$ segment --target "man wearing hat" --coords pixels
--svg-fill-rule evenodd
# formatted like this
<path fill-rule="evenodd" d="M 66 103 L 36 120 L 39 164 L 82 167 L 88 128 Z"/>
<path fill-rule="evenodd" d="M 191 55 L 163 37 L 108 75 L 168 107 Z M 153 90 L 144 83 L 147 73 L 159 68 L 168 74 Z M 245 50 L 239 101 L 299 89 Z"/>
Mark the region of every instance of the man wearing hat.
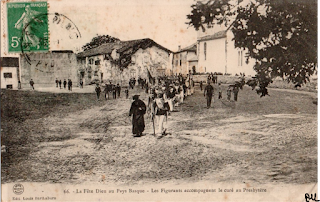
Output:
<path fill-rule="evenodd" d="M 145 103 L 141 100 L 139 99 L 139 95 L 134 95 L 133 98 L 134 101 L 133 101 L 130 109 L 129 116 L 133 115 L 132 120 L 132 126 L 133 124 L 132 132 L 134 137 L 141 137 L 142 133 L 143 132 L 145 128 L 144 115 L 146 112 L 146 107 Z"/>

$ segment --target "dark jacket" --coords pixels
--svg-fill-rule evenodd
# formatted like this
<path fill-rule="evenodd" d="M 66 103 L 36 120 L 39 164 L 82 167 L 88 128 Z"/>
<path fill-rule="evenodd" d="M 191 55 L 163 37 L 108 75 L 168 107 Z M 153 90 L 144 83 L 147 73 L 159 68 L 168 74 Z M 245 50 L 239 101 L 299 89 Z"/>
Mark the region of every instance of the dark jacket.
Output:
<path fill-rule="evenodd" d="M 144 119 L 144 115 L 146 112 L 146 106 L 144 102 L 142 100 L 138 99 L 134 101 L 133 102 L 129 112 L 129 116 L 133 115 L 132 120 L 132 126 L 133 124 L 132 133 L 135 134 L 140 134 L 144 131 L 145 125 Z"/>

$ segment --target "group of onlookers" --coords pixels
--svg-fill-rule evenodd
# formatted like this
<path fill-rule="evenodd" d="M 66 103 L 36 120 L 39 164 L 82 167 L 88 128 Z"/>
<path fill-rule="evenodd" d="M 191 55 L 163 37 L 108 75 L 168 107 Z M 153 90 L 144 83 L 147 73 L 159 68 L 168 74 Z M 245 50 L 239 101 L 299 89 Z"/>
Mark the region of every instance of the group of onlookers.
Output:
<path fill-rule="evenodd" d="M 166 133 L 166 124 L 169 114 L 174 111 L 174 107 L 184 102 L 184 99 L 188 96 L 194 94 L 194 82 L 191 74 L 184 78 L 179 75 L 170 79 L 164 77 L 157 80 L 158 81 L 156 85 L 150 85 L 147 91 L 149 93 L 148 102 L 147 106 L 143 101 L 139 99 L 139 95 L 133 95 L 133 102 L 130 109 L 129 115 L 133 117 L 132 122 L 133 126 L 132 131 L 135 137 L 140 137 L 145 127 L 143 115 L 148 112 L 151 116 L 153 123 L 153 133 L 159 138 L 163 137 Z M 212 77 L 209 77 L 206 83 L 207 83 L 204 89 L 204 95 L 207 101 L 207 108 L 211 108 L 211 103 L 213 99 L 215 88 L 211 85 Z M 229 85 L 227 91 L 227 99 L 230 103 L 231 97 L 232 92 L 234 96 L 234 101 L 237 101 L 238 94 L 239 90 L 239 86 L 235 85 Z M 218 99 L 222 100 L 222 88 L 221 83 L 217 83 L 217 79 L 214 79 L 214 82 L 218 84 Z M 202 92 L 203 86 L 205 82 L 200 81 L 200 88 Z M 157 123 L 157 127 L 155 126 L 155 122 Z"/>
<path fill-rule="evenodd" d="M 63 82 L 62 82 L 61 78 L 59 81 L 56 77 L 55 84 L 56 82 L 56 88 L 60 87 L 58 88 L 62 89 L 62 85 L 63 83 L 63 88 L 66 89 L 67 84 L 68 86 L 68 90 L 71 91 L 72 91 L 72 80 L 70 79 L 68 79 L 68 83 L 65 78 Z M 83 86 L 83 82 L 81 79 L 82 83 L 82 88 Z"/>
<path fill-rule="evenodd" d="M 214 101 L 213 96 L 214 96 L 214 92 L 215 90 L 213 86 L 212 86 L 210 81 L 208 81 L 208 83 L 204 90 L 204 96 L 206 97 L 207 101 L 207 108 L 210 108 L 212 100 Z M 232 101 L 231 100 L 231 95 L 233 92 L 234 96 L 234 101 L 237 101 L 239 89 L 240 88 L 236 85 L 229 85 L 226 93 L 228 102 Z M 221 83 L 218 83 L 218 99 L 221 100 L 222 98 L 222 88 Z M 202 92 L 202 87 L 203 83 L 201 80 L 200 84 L 200 88 Z"/>
<path fill-rule="evenodd" d="M 120 98 L 121 92 L 121 85 L 120 87 L 119 83 L 116 85 L 112 84 L 112 82 L 108 83 L 110 84 L 104 84 L 104 96 L 106 100 L 109 99 L 110 99 L 110 94 L 112 94 L 113 99 L 117 99 L 117 97 Z M 100 95 L 102 91 L 99 83 L 97 83 L 95 88 L 96 96 L 97 94 L 97 99 L 100 99 Z M 126 98 L 128 95 L 128 88 L 126 88 L 125 92 L 126 94 Z"/>
<path fill-rule="evenodd" d="M 156 79 L 156 84 L 148 84 L 148 87 L 145 88 L 148 95 L 148 103 L 146 106 L 143 101 L 139 99 L 139 95 L 133 95 L 133 102 L 131 106 L 129 116 L 133 115 L 132 122 L 133 126 L 132 131 L 135 137 L 140 137 L 145 127 L 143 115 L 147 112 L 151 115 L 152 120 L 153 124 L 153 134 L 159 138 L 160 138 L 166 135 L 166 125 L 168 117 L 172 111 L 174 113 L 174 107 L 184 102 L 184 100 L 188 95 L 192 95 L 194 92 L 194 83 L 192 78 L 188 77 L 181 80 L 181 76 L 170 78 L 164 76 Z"/>
<path fill-rule="evenodd" d="M 211 84 L 211 80 L 213 84 L 214 84 L 218 83 L 218 78 L 216 74 L 210 73 L 207 78 L 207 83 L 209 83 L 210 82 Z"/>
<path fill-rule="evenodd" d="M 72 80 L 70 79 L 69 78 L 67 83 L 66 79 L 65 78 L 63 82 L 62 82 L 61 78 L 59 81 L 56 77 L 55 84 L 56 82 L 56 88 L 60 87 L 58 88 L 62 89 L 62 83 L 63 85 L 63 87 L 65 90 L 68 83 L 68 89 L 70 91 L 72 91 Z M 34 90 L 34 87 L 35 83 L 33 79 L 30 79 L 29 83 L 31 88 Z M 19 85 L 20 85 L 19 89 L 21 89 L 21 83 L 19 80 Z M 83 82 L 82 85 L 83 87 Z"/>

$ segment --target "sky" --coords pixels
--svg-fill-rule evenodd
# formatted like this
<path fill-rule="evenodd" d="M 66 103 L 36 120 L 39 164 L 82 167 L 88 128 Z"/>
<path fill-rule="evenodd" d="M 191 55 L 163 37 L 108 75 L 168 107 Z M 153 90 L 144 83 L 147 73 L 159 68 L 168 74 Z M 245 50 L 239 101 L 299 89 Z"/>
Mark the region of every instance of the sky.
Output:
<path fill-rule="evenodd" d="M 54 30 L 55 26 L 50 26 L 50 49 L 70 49 L 70 46 L 76 46 L 80 47 L 86 43 L 90 42 L 93 37 L 99 35 L 110 35 L 121 40 L 132 40 L 136 39 L 149 38 L 161 45 L 173 51 L 177 51 L 179 46 L 184 47 L 188 46 L 196 42 L 197 33 L 194 28 L 186 24 L 187 20 L 186 15 L 191 12 L 191 5 L 196 2 L 192 0 L 114 0 L 82 1 L 68 0 L 54 0 L 49 2 L 50 7 L 48 12 L 53 13 L 57 12 L 65 15 L 77 26 L 81 35 L 81 40 L 71 42 L 66 39 L 69 37 L 62 37 L 59 29 Z M 59 39 L 59 47 L 55 46 Z"/>
<path fill-rule="evenodd" d="M 183 48 L 196 42 L 197 37 L 197 33 L 194 28 L 186 24 L 187 20 L 186 15 L 191 14 L 191 5 L 197 2 L 193 0 L 102 0 L 48 0 L 50 50 L 75 50 L 90 42 L 92 38 L 98 35 L 109 35 L 124 40 L 132 40 L 145 38 L 149 38 L 170 50 L 177 51 L 179 45 Z M 70 39 L 66 30 L 63 26 L 59 26 L 53 23 L 54 13 L 64 14 L 78 29 L 81 35 L 79 39 Z M 15 54 L 8 54 L 6 40 L 4 40 L 6 35 L 6 8 L 2 12 L 2 25 L 5 29 L 1 29 L 1 48 L 2 56 L 15 56 Z M 20 0 L 10 0 L 11 3 Z M 3 0 L 1 6 L 5 8 Z"/>

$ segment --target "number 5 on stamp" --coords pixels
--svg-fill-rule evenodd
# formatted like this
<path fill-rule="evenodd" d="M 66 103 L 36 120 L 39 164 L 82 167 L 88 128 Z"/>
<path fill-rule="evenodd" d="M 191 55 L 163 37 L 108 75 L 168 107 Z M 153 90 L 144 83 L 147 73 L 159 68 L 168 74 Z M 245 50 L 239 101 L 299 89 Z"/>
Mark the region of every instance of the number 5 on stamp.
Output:
<path fill-rule="evenodd" d="M 49 37 L 48 22 L 48 11 L 47 2 L 26 2 L 22 3 L 7 3 L 8 35 L 8 52 L 36 52 L 41 51 L 41 52 L 49 50 L 49 42 L 48 35 Z"/>

